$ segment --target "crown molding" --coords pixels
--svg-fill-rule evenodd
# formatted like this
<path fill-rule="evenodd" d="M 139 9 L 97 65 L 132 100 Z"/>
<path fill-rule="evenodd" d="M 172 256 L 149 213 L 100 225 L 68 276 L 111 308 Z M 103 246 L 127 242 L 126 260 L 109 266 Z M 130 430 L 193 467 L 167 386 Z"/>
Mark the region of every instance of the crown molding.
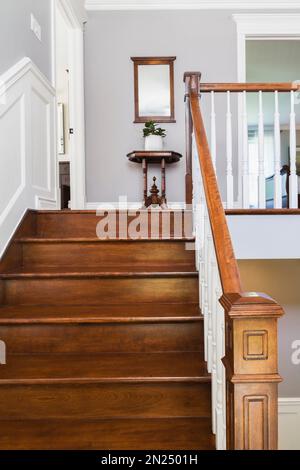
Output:
<path fill-rule="evenodd" d="M 237 24 L 238 32 L 243 33 L 248 36 L 260 34 L 265 35 L 278 35 L 282 34 L 287 36 L 298 35 L 300 32 L 300 13 L 295 13 L 251 13 L 247 14 L 233 14 L 232 17 Z"/>
<path fill-rule="evenodd" d="M 86 0 L 85 4 L 86 10 L 90 11 L 113 10 L 195 10 L 199 9 L 200 10 L 253 10 L 286 10 L 293 9 L 299 10 L 300 8 L 299 0 L 228 0 L 157 0 Z"/>

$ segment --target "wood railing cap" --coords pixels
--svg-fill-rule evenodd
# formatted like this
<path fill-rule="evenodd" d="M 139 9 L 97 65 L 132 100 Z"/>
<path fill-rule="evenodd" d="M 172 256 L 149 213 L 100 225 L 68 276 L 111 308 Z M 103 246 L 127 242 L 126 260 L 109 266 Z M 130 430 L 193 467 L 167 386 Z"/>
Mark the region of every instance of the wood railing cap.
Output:
<path fill-rule="evenodd" d="M 254 317 L 258 316 L 267 317 L 281 317 L 284 313 L 283 308 L 273 299 L 269 296 L 263 293 L 253 292 L 244 292 L 242 293 L 224 293 L 221 298 L 220 302 L 230 317 L 245 317 L 249 316 Z"/>
<path fill-rule="evenodd" d="M 223 93 L 228 91 L 233 92 L 260 92 L 258 91 L 267 92 L 276 92 L 274 91 L 282 92 L 299 91 L 300 85 L 298 82 L 239 82 L 209 83 L 205 83 L 201 82 L 200 89 L 201 93 L 209 92 L 213 91 L 219 93 Z"/>
<path fill-rule="evenodd" d="M 195 76 L 199 77 L 200 80 L 202 74 L 200 73 L 202 72 L 193 71 L 195 72 L 191 71 L 187 71 L 189 72 L 185 72 L 184 75 L 183 81 L 185 82 L 187 78 L 190 78 L 191 76 Z"/>

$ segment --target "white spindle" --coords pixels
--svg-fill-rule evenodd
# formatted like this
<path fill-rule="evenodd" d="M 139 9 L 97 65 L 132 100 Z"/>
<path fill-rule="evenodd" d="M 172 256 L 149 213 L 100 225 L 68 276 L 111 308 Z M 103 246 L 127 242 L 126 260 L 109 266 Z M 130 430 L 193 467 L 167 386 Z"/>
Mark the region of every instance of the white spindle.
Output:
<path fill-rule="evenodd" d="M 263 102 L 263 98 L 262 91 L 259 91 L 259 104 L 258 127 L 258 184 L 259 208 L 266 208 L 266 184 L 265 180 L 264 157 L 264 125 Z"/>
<path fill-rule="evenodd" d="M 213 356 L 213 348 L 212 344 L 213 338 L 213 322 L 212 317 L 213 313 L 212 282 L 213 255 L 214 247 L 210 228 L 210 224 L 207 232 L 208 234 L 207 239 L 208 253 L 208 257 L 207 262 L 208 266 L 207 273 L 207 305 L 208 327 L 208 351 L 207 368 L 210 373 L 212 372 Z M 208 219 L 208 224 L 210 223 Z"/>
<path fill-rule="evenodd" d="M 225 341 L 224 330 L 224 311 L 220 303 L 218 303 L 216 313 L 217 342 L 216 347 L 216 358 L 217 362 L 216 373 L 217 378 L 216 382 L 217 390 L 216 417 L 217 428 L 216 439 L 216 448 L 219 450 L 223 450 L 227 447 L 224 447 L 224 430 L 226 434 L 226 427 L 224 428 L 224 423 L 226 423 L 226 403 L 225 376 L 224 372 L 225 372 L 224 366 L 222 362 L 222 358 L 224 357 L 224 345 Z M 217 295 L 219 299 L 222 293 L 220 281 L 217 287 Z"/>
<path fill-rule="evenodd" d="M 226 450 L 227 443 L 226 434 L 226 374 L 225 367 L 221 359 L 220 361 L 221 369 L 221 382 L 222 404 L 221 402 L 222 410 L 222 430 L 221 434 L 222 434 L 221 440 L 218 446 L 220 450 Z M 225 312 L 222 307 L 221 326 L 221 331 L 222 351 L 222 359 L 225 355 Z M 220 284 L 220 293 L 221 291 L 221 282 Z"/>
<path fill-rule="evenodd" d="M 280 117 L 279 108 L 278 91 L 275 91 L 275 102 L 274 125 L 274 168 L 274 208 L 282 208 L 282 183 L 280 171 L 281 169 L 281 150 L 280 127 Z"/>
<path fill-rule="evenodd" d="M 227 167 L 226 171 L 227 191 L 227 199 L 226 208 L 233 208 L 233 181 L 232 158 L 232 118 L 230 98 L 230 91 L 227 91 L 227 103 L 226 126 L 226 147 Z"/>
<path fill-rule="evenodd" d="M 243 91 L 242 114 L 242 140 L 243 144 L 242 153 L 242 186 L 243 208 L 249 208 L 249 162 L 248 139 L 248 128 L 247 105 L 247 96 L 246 91 Z"/>
<path fill-rule="evenodd" d="M 216 168 L 216 122 L 215 103 L 215 98 L 214 91 L 212 91 L 211 94 L 211 134 L 210 138 L 211 142 L 211 155 L 215 170 Z"/>
<path fill-rule="evenodd" d="M 209 327 L 208 306 L 208 286 L 207 282 L 208 274 L 208 245 L 207 241 L 208 237 L 208 217 L 207 210 L 205 207 L 204 222 L 204 234 L 203 257 L 203 280 L 201 296 L 201 310 L 204 317 L 204 322 L 205 344 L 205 358 L 208 363 L 210 359 L 209 357 L 210 353 L 208 346 Z"/>
<path fill-rule="evenodd" d="M 219 275 L 217 265 L 215 253 L 213 253 L 212 266 L 211 288 L 212 294 L 212 358 L 212 368 L 211 372 L 212 394 L 212 429 L 214 434 L 216 434 L 217 424 L 216 416 L 217 396 L 217 339 L 217 330 L 216 326 L 218 303 L 217 291 L 218 275 Z"/>
<path fill-rule="evenodd" d="M 296 123 L 295 106 L 295 102 L 294 91 L 291 91 L 291 101 L 290 124 L 290 165 L 289 188 L 289 208 L 298 208 L 298 190 L 297 185 L 296 162 Z"/>

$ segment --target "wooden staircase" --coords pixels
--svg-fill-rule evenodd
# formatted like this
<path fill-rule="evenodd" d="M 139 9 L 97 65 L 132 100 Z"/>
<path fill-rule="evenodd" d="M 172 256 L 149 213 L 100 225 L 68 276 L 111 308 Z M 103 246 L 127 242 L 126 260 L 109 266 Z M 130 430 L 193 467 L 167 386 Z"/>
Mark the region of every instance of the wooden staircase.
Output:
<path fill-rule="evenodd" d="M 96 226 L 99 220 L 94 212 L 40 212 L 28 211 L 0 265 L 0 339 L 6 343 L 8 364 L 0 366 L 0 449 L 154 449 L 213 449 L 214 441 L 211 431 L 210 377 L 206 370 L 203 354 L 203 320 L 198 307 L 198 278 L 194 264 L 194 252 L 185 249 L 185 240 L 172 237 L 162 239 L 116 240 L 101 241 L 96 238 Z"/>

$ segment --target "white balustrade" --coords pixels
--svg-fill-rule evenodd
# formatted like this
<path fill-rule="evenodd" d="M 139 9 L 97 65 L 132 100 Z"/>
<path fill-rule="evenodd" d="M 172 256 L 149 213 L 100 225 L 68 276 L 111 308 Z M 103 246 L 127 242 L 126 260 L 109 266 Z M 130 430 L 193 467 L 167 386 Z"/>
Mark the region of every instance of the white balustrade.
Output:
<path fill-rule="evenodd" d="M 223 206 L 227 208 L 250 208 L 250 201 L 257 201 L 258 208 L 265 209 L 267 204 L 266 184 L 266 168 L 274 167 L 274 176 L 271 182 L 274 189 L 274 208 L 283 208 L 283 179 L 281 175 L 281 171 L 283 164 L 281 160 L 281 118 L 279 102 L 280 91 L 274 91 L 274 129 L 273 133 L 274 143 L 274 152 L 271 156 L 270 145 L 266 148 L 265 141 L 265 131 L 263 96 L 263 90 L 258 91 L 258 106 L 256 124 L 253 124 L 253 113 L 251 123 L 248 122 L 249 118 L 247 110 L 247 97 L 248 93 L 245 89 L 240 95 L 238 116 L 233 115 L 231 99 L 232 92 L 226 91 L 226 117 L 224 122 L 226 137 L 226 199 Z M 290 164 L 289 187 L 289 208 L 298 208 L 298 182 L 296 168 L 296 125 L 295 102 L 295 92 L 291 90 L 290 95 L 291 106 L 290 113 Z M 217 118 L 215 100 L 215 91 L 210 91 L 210 147 L 213 164 L 216 170 L 217 164 L 217 131 L 216 126 Z M 238 182 L 234 177 L 233 165 L 233 123 L 236 116 L 242 124 L 238 127 L 242 135 L 238 136 L 240 140 L 239 171 L 240 178 Z M 250 123 L 254 127 L 256 138 L 254 151 L 249 152 L 249 136 L 248 132 Z M 237 202 L 234 198 L 234 193 L 239 189 L 241 197 Z M 257 158 L 255 165 L 250 165 L 250 158 Z M 220 151 L 220 156 L 224 159 L 224 153 Z M 250 168 L 252 168 L 251 176 L 250 180 Z"/>
<path fill-rule="evenodd" d="M 217 450 L 226 450 L 226 403 L 225 380 L 225 369 L 222 362 L 224 354 L 225 335 L 224 326 L 224 310 L 219 302 L 222 292 L 214 246 L 205 198 L 197 151 L 195 145 L 193 147 L 193 200 L 195 227 L 196 265 L 199 270 L 199 284 L 200 306 L 204 319 L 205 357 L 207 364 L 208 371 L 211 372 L 212 382 L 212 430 L 216 437 Z"/>

